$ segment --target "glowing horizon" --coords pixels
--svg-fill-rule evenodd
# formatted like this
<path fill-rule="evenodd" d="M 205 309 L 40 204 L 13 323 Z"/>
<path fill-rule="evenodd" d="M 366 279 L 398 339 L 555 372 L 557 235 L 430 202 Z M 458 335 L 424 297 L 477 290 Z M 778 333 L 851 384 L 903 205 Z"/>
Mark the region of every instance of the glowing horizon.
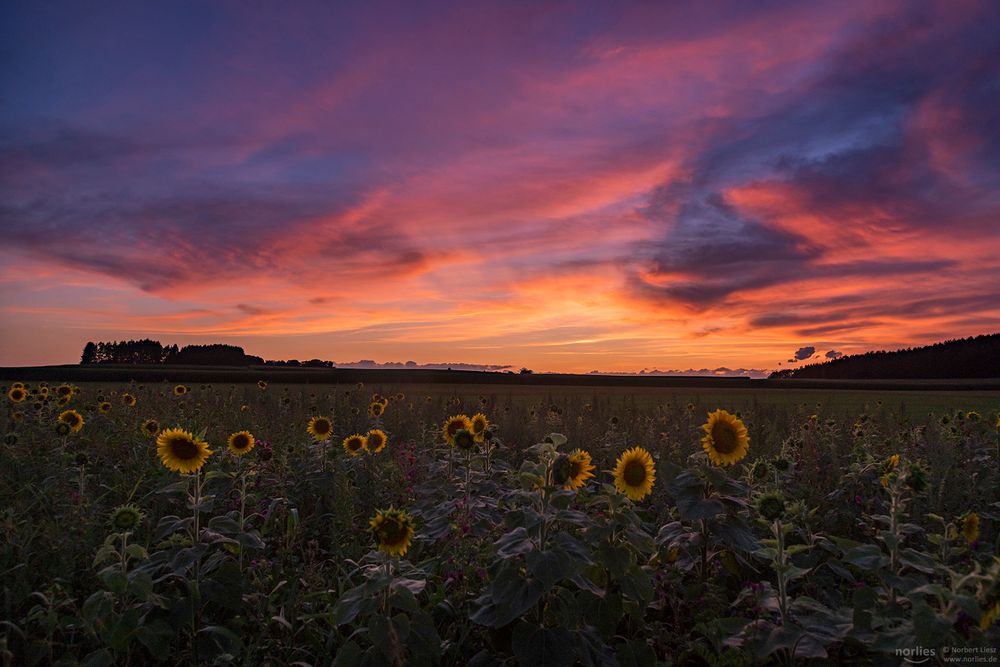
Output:
<path fill-rule="evenodd" d="M 800 348 L 848 354 L 1000 331 L 1000 117 L 995 2 L 874 2 L 582 7 L 555 3 L 300 5 L 297 13 L 224 3 L 5 5 L 1 10 L 3 104 L 0 108 L 0 366 L 77 362 L 84 342 L 149 337 L 167 343 L 233 343 L 267 359 L 494 364 L 578 373 L 705 368 L 782 369 Z"/>

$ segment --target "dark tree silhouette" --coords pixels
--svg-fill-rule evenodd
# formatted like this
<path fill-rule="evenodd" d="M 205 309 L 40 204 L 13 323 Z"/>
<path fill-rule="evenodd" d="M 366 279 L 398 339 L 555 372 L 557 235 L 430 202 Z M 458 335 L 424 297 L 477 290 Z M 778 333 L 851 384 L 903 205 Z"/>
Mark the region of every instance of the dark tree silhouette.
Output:
<path fill-rule="evenodd" d="M 80 364 L 85 365 L 96 363 L 97 347 L 94 342 L 88 341 L 86 344 L 82 353 Z"/>
<path fill-rule="evenodd" d="M 801 367 L 784 369 L 771 374 L 770 378 L 847 379 L 931 379 L 1000 378 L 1000 333 L 941 342 L 924 347 L 908 348 L 896 351 L 873 351 L 862 354 L 845 356 L 822 363 L 809 364 Z"/>

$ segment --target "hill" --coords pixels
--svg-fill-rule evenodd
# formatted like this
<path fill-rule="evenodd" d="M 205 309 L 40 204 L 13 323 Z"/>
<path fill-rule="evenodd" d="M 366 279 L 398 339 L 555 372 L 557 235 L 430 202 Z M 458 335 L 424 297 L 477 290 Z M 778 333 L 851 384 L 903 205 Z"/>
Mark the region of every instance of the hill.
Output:
<path fill-rule="evenodd" d="M 837 379 L 858 380 L 973 379 L 1000 378 L 1000 333 L 946 341 L 927 346 L 891 351 L 873 351 L 862 354 L 846 356 L 830 361 L 805 365 L 799 368 L 782 370 L 771 374 L 770 379 Z"/>

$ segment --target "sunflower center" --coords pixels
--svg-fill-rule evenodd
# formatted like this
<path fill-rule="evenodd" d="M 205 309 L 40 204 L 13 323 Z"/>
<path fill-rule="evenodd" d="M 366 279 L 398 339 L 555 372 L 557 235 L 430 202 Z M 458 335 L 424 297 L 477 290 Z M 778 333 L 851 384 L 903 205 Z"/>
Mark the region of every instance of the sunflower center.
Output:
<path fill-rule="evenodd" d="M 570 467 L 570 477 L 575 478 L 582 474 L 582 462 L 575 460 L 571 460 Z"/>
<path fill-rule="evenodd" d="M 240 450 L 244 449 L 248 447 L 250 443 L 248 437 L 244 435 L 237 435 L 233 440 L 233 444 L 235 448 Z"/>
<path fill-rule="evenodd" d="M 731 425 L 723 422 L 717 422 L 712 428 L 711 434 L 714 446 L 719 453 L 726 454 L 730 454 L 734 452 L 738 449 L 739 442 L 736 433 Z"/>
<path fill-rule="evenodd" d="M 405 540 L 407 532 L 405 528 L 400 521 L 393 519 L 387 519 L 380 528 L 380 535 L 383 543 L 387 545 L 393 546 L 401 543 Z"/>
<path fill-rule="evenodd" d="M 352 451 L 356 451 L 361 448 L 361 440 L 358 438 L 353 438 L 348 441 L 348 446 Z"/>
<path fill-rule="evenodd" d="M 645 482 L 647 473 L 645 465 L 640 461 L 634 460 L 627 463 L 624 468 L 622 477 L 627 485 L 635 487 L 641 485 Z"/>
<path fill-rule="evenodd" d="M 319 434 L 324 435 L 329 432 L 330 428 L 330 424 L 325 420 L 319 420 L 314 423 L 314 430 Z"/>
<path fill-rule="evenodd" d="M 174 457 L 180 460 L 192 460 L 197 458 L 199 454 L 199 449 L 193 441 L 186 439 L 179 438 L 171 441 L 170 445 L 170 449 Z"/>
<path fill-rule="evenodd" d="M 70 427 L 77 425 L 80 419 L 79 415 L 75 413 L 71 413 L 65 416 L 64 420 Z"/>

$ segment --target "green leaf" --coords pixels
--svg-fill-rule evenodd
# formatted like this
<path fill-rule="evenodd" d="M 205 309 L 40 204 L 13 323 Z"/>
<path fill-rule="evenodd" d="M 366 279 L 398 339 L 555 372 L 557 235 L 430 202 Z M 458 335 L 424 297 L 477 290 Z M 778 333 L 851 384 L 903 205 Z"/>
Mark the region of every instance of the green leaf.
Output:
<path fill-rule="evenodd" d="M 535 546 L 524 527 L 518 527 L 502 536 L 502 537 L 494 543 L 497 548 L 497 555 L 502 558 L 506 558 L 527 553 L 533 550 Z"/>
<path fill-rule="evenodd" d="M 900 564 L 928 574 L 933 574 L 935 571 L 935 560 L 926 554 L 917 551 L 911 548 L 905 548 L 900 552 L 899 559 Z"/>
<path fill-rule="evenodd" d="M 640 566 L 633 564 L 628 569 L 625 575 L 621 578 L 620 583 L 622 592 L 626 597 L 643 605 L 648 604 L 653 597 L 654 589 L 652 580 L 648 573 Z"/>
<path fill-rule="evenodd" d="M 689 495 L 677 497 L 676 502 L 679 513 L 682 518 L 688 521 L 696 521 L 713 517 L 723 513 L 725 508 L 722 502 L 713 498 L 705 499 L 697 496 Z"/>
<path fill-rule="evenodd" d="M 610 544 L 604 541 L 598 548 L 598 559 L 611 574 L 615 578 L 621 578 L 631 563 L 633 557 L 631 552 L 626 547 Z"/>
<path fill-rule="evenodd" d="M 533 624 L 522 622 L 516 625 L 513 631 L 511 641 L 512 650 L 520 666 L 526 666 L 545 665 L 555 667 L 571 667 L 575 662 L 575 644 L 569 631 L 563 628 L 543 628 Z"/>
<path fill-rule="evenodd" d="M 555 549 L 539 552 L 535 551 L 527 554 L 525 562 L 530 573 L 544 585 L 547 590 L 571 574 L 574 568 L 574 561 L 563 552 Z"/>
<path fill-rule="evenodd" d="M 240 637 L 233 631 L 223 626 L 217 625 L 203 626 L 198 632 L 210 635 L 220 649 L 238 655 L 243 649 L 243 643 Z"/>
<path fill-rule="evenodd" d="M 621 667 L 654 667 L 656 664 L 656 658 L 655 653 L 651 646 L 643 640 L 628 640 L 625 643 L 616 645 L 615 650 L 615 656 Z"/>
<path fill-rule="evenodd" d="M 878 546 L 873 544 L 863 544 L 846 550 L 843 559 L 844 562 L 854 565 L 864 570 L 874 570 L 880 567 L 884 559 L 882 552 Z"/>
<path fill-rule="evenodd" d="M 359 645 L 351 640 L 349 640 L 337 649 L 332 665 L 332 667 L 353 667 L 362 663 L 362 651 Z"/>

